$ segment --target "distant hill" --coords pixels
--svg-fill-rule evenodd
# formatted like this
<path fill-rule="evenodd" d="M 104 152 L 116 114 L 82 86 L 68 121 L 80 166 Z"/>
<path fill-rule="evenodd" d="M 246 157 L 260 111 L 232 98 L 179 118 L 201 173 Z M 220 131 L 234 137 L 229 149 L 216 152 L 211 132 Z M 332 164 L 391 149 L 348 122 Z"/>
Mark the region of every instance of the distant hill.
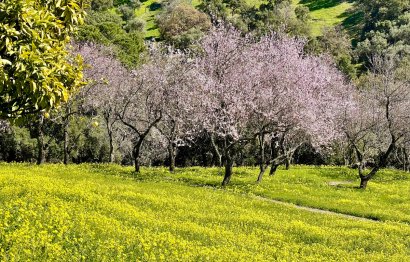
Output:
<path fill-rule="evenodd" d="M 347 29 L 351 29 L 353 23 L 357 23 L 357 19 L 352 11 L 354 1 L 328 0 L 293 0 L 294 6 L 303 5 L 309 8 L 311 19 L 311 31 L 313 36 L 321 35 L 323 28 L 339 25 L 344 25 Z M 146 25 L 145 27 L 146 33 L 145 38 L 155 38 L 159 37 L 159 32 L 155 22 L 155 16 L 159 14 L 162 11 L 161 0 L 147 0 L 142 3 L 141 7 L 136 10 L 136 16 L 146 21 Z M 261 1 L 257 0 L 247 0 L 246 2 L 251 5 L 257 5 L 261 4 Z M 201 4 L 201 0 L 192 0 L 192 5 L 197 7 Z"/>

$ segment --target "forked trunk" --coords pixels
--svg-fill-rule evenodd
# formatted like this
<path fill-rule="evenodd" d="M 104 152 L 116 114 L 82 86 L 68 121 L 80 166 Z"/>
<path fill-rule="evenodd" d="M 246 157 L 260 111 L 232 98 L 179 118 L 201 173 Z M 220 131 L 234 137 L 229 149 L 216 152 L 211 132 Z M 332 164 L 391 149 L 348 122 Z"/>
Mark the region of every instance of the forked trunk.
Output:
<path fill-rule="evenodd" d="M 214 134 L 211 134 L 210 138 L 212 147 L 216 156 L 217 162 L 218 167 L 222 167 L 222 155 L 218 148 L 218 144 L 217 146 L 215 139 Z"/>

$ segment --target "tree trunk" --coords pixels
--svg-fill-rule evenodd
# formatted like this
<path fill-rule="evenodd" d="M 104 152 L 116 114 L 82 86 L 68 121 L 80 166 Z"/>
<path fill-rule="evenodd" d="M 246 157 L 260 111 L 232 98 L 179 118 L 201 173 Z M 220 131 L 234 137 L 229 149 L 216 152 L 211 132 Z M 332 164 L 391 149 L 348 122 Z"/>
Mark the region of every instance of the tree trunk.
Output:
<path fill-rule="evenodd" d="M 365 166 L 362 155 L 358 153 L 358 159 L 362 161 L 359 162 L 359 176 L 361 180 L 360 184 L 360 188 L 362 189 L 366 189 L 368 181 L 374 176 L 375 176 L 379 169 L 386 166 L 389 155 L 392 153 L 395 147 L 395 142 L 396 142 L 394 137 L 392 137 L 392 141 L 393 141 L 389 146 L 386 152 L 382 153 L 379 155 L 378 160 L 376 164 L 370 172 L 366 175 L 363 173 Z"/>
<path fill-rule="evenodd" d="M 214 134 L 211 134 L 210 140 L 211 138 L 211 144 L 213 148 L 217 158 L 217 163 L 218 167 L 222 167 L 222 155 L 219 151 L 215 141 Z"/>
<path fill-rule="evenodd" d="M 224 180 L 223 178 L 222 186 L 227 186 L 225 185 L 229 184 L 232 174 L 233 163 L 233 159 L 229 156 L 226 156 L 225 165 L 225 171 Z"/>
<path fill-rule="evenodd" d="M 285 169 L 288 170 L 290 169 L 290 162 L 291 162 L 289 157 L 286 157 L 285 160 Z"/>
<path fill-rule="evenodd" d="M 277 169 L 279 165 L 280 164 L 275 163 L 275 161 L 273 161 L 273 162 L 270 169 L 269 175 L 271 176 L 275 175 Z"/>
<path fill-rule="evenodd" d="M 170 172 L 174 172 L 175 170 L 175 164 L 176 154 L 176 150 L 175 146 L 171 141 L 168 146 L 169 160 L 170 161 L 169 170 Z"/>
<path fill-rule="evenodd" d="M 140 159 L 139 161 L 140 155 L 140 150 L 142 143 L 142 139 L 140 138 L 136 144 L 135 143 L 133 151 L 134 163 L 135 171 L 136 173 L 140 173 Z"/>
<path fill-rule="evenodd" d="M 134 157 L 134 163 L 135 171 L 136 173 L 140 173 L 140 168 L 139 157 Z"/>
<path fill-rule="evenodd" d="M 109 138 L 109 163 L 113 163 L 114 161 L 114 151 L 113 140 L 113 136 L 112 131 L 110 131 L 108 132 Z"/>
<path fill-rule="evenodd" d="M 44 139 L 43 126 L 44 120 L 42 115 L 40 115 L 38 120 L 37 127 L 37 145 L 38 149 L 37 160 L 37 165 L 44 163 L 45 159 L 45 154 Z"/>
<path fill-rule="evenodd" d="M 266 167 L 265 158 L 265 145 L 264 136 L 265 136 L 262 130 L 259 135 L 259 150 L 260 160 L 259 167 L 260 171 L 257 179 L 257 183 L 259 183 L 262 181 L 267 165 Z"/>
<path fill-rule="evenodd" d="M 362 189 L 366 189 L 368 181 L 371 179 L 366 176 L 364 176 L 360 178 L 360 188 Z"/>
<path fill-rule="evenodd" d="M 260 183 L 261 182 L 266 169 L 266 165 L 262 165 L 264 166 L 260 166 L 260 171 L 258 176 L 257 183 Z"/>
<path fill-rule="evenodd" d="M 66 120 L 64 120 L 64 128 L 63 132 L 64 140 L 64 150 L 63 162 L 66 166 L 68 163 L 69 154 L 68 145 L 69 141 L 68 130 L 68 119 Z"/>

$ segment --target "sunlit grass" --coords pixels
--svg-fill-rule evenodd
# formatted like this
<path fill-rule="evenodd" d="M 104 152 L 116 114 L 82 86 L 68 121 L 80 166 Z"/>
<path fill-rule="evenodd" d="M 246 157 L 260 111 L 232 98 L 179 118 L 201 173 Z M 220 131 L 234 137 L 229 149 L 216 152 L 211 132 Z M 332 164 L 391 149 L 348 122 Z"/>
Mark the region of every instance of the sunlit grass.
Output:
<path fill-rule="evenodd" d="M 156 4 L 161 4 L 161 0 L 147 0 L 143 2 L 142 1 L 140 8 L 136 9 L 135 13 L 137 17 L 141 18 L 142 19 L 146 22 L 145 27 L 145 37 L 148 38 L 157 38 L 161 35 L 160 34 L 155 21 L 157 15 L 160 13 L 161 9 L 157 9 L 153 10 L 152 6 Z"/>
<path fill-rule="evenodd" d="M 255 184 L 257 168 L 236 168 L 232 185 L 225 189 L 218 186 L 222 178 L 217 168 L 198 168 L 178 169 L 177 174 L 171 174 L 164 168 L 144 168 L 142 174 L 132 174 L 132 168 L 113 165 L 47 165 L 40 167 L 24 164 L 0 164 L 0 260 L 5 261 L 69 261 L 207 261 L 271 261 L 277 259 L 292 261 L 407 261 L 410 257 L 410 226 L 402 223 L 358 221 L 331 215 L 318 214 L 264 201 L 254 198 L 255 194 L 287 200 L 297 199 L 325 205 L 341 197 L 357 203 L 365 203 L 365 196 L 374 201 L 380 197 L 380 208 L 386 208 L 389 201 L 407 203 L 408 194 L 400 193 L 409 186 L 408 175 L 386 170 L 376 181 L 369 183 L 369 190 L 365 192 L 349 187 L 333 187 L 326 184 L 331 181 L 356 179 L 352 170 L 336 168 L 297 167 L 287 171 L 280 169 L 275 177 L 267 177 L 260 186 Z M 349 207 L 352 202 L 340 201 L 339 206 Z M 397 211 L 407 207 L 398 205 L 389 208 Z M 370 207 L 364 204 L 363 211 Z M 397 193 L 390 199 L 392 192 Z"/>
<path fill-rule="evenodd" d="M 347 2 L 342 2 L 337 5 L 332 7 L 315 10 L 310 13 L 312 20 L 311 25 L 311 31 L 313 35 L 320 35 L 323 33 L 323 29 L 327 27 L 331 27 L 342 24 L 345 19 L 344 14 L 348 9 L 352 7 L 352 4 Z"/>

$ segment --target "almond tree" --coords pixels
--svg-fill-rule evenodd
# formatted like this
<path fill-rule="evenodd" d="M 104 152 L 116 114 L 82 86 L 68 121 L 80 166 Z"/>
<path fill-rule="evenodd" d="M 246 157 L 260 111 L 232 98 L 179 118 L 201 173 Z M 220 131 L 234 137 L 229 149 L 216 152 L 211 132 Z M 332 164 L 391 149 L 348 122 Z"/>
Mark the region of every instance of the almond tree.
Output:
<path fill-rule="evenodd" d="M 334 118 L 342 109 L 347 97 L 344 93 L 348 92 L 349 88 L 343 76 L 331 62 L 329 58 L 308 56 L 303 53 L 304 41 L 272 34 L 263 38 L 249 48 L 252 60 L 248 68 L 252 77 L 253 87 L 248 94 L 249 98 L 253 103 L 252 112 L 250 120 L 251 128 L 258 139 L 260 162 L 260 171 L 257 182 L 260 182 L 268 164 L 272 165 L 270 174 L 273 174 L 279 164 L 283 162 L 288 166 L 291 158 L 296 149 L 301 146 L 304 142 L 309 141 L 318 147 L 331 141 L 337 134 Z M 265 147 L 268 142 L 266 137 L 270 137 L 271 157 L 267 162 L 265 159 Z"/>
<path fill-rule="evenodd" d="M 231 179 L 235 153 L 235 147 L 249 139 L 247 125 L 253 102 L 248 95 L 254 84 L 253 78 L 253 74 L 258 74 L 257 70 L 249 70 L 250 61 L 252 61 L 251 53 L 247 51 L 249 46 L 252 44 L 252 39 L 242 37 L 238 31 L 221 27 L 215 29 L 201 41 L 201 47 L 203 52 L 195 61 L 195 68 L 196 72 L 191 95 L 187 98 L 191 100 L 188 102 L 191 120 L 196 124 L 196 131 L 199 132 L 205 130 L 213 136 L 215 151 L 220 152 L 225 168 L 225 174 L 222 185 L 227 185 Z"/>
<path fill-rule="evenodd" d="M 116 115 L 122 124 L 127 127 L 132 137 L 132 154 L 134 159 L 135 171 L 140 173 L 140 156 L 143 143 L 151 131 L 160 121 L 163 117 L 163 111 L 165 103 L 165 95 L 164 88 L 166 81 L 166 76 L 163 72 L 161 65 L 157 64 L 156 60 L 151 61 L 132 72 L 133 76 L 132 80 L 121 89 L 117 90 L 116 99 L 117 106 L 116 109 Z"/>
<path fill-rule="evenodd" d="M 405 70 L 406 66 L 399 67 L 394 58 L 386 56 L 387 57 L 376 57 L 372 59 L 372 67 L 371 71 L 363 80 L 359 90 L 355 94 L 355 104 L 348 107 L 346 109 L 341 122 L 341 126 L 346 138 L 354 149 L 358 163 L 358 171 L 360 179 L 360 188 L 365 189 L 369 180 L 373 178 L 379 170 L 387 165 L 388 159 L 398 145 L 407 143 L 410 132 L 410 74 Z M 368 173 L 365 169 L 370 162 L 373 166 Z"/>
<path fill-rule="evenodd" d="M 189 122 L 185 120 L 187 119 L 186 111 L 188 100 L 186 98 L 190 95 L 192 80 L 195 76 L 192 72 L 192 67 L 187 59 L 187 56 L 169 48 L 166 53 L 156 50 L 152 59 L 155 59 L 155 63 L 160 70 L 164 80 L 162 88 L 164 93 L 163 116 L 161 120 L 156 127 L 166 139 L 168 144 L 167 146 L 169 159 L 169 168 L 170 172 L 174 172 L 175 168 L 175 161 L 178 147 L 185 145 L 185 139 L 188 135 L 187 132 L 189 129 Z"/>
<path fill-rule="evenodd" d="M 107 132 L 109 143 L 109 162 L 114 162 L 114 149 L 115 131 L 118 120 L 117 112 L 120 110 L 119 98 L 120 90 L 129 88 L 134 82 L 132 73 L 119 62 L 112 54 L 110 48 L 88 43 L 77 45 L 77 53 L 81 54 L 87 66 L 83 73 L 89 84 L 81 91 L 86 98 L 83 105 L 87 111 L 95 110 L 102 116 Z"/>

